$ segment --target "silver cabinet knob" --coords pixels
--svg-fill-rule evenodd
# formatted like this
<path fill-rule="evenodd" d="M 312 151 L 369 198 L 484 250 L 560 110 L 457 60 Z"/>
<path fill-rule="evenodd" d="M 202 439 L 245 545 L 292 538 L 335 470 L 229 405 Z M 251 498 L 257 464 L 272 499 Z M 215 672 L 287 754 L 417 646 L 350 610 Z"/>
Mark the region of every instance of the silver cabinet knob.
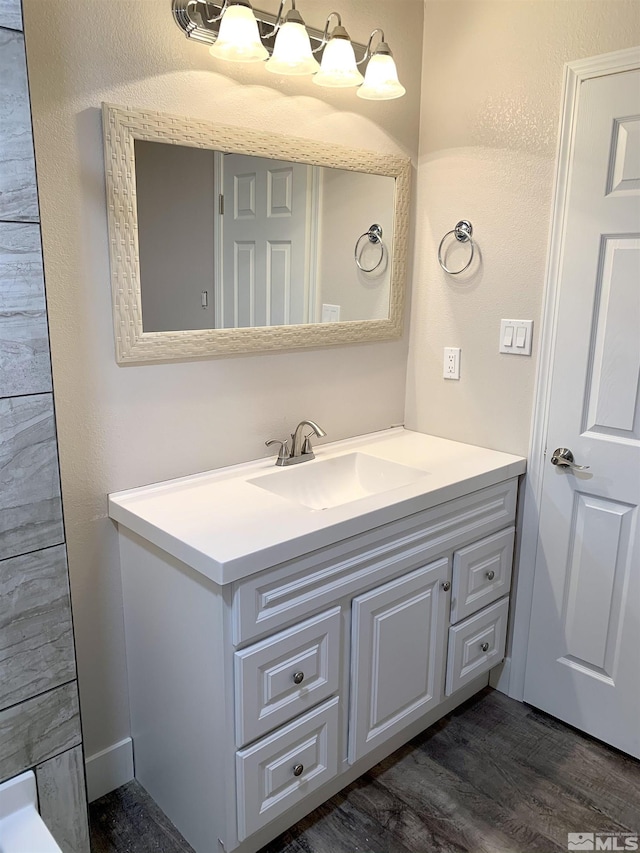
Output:
<path fill-rule="evenodd" d="M 579 465 L 575 464 L 573 454 L 570 449 L 561 447 L 554 451 L 550 461 L 554 465 L 563 468 L 569 468 L 575 470 L 587 470 L 590 466 Z"/>
<path fill-rule="evenodd" d="M 297 685 L 301 684 L 304 679 L 304 673 L 300 671 L 293 673 L 293 680 L 296 685 Z"/>
<path fill-rule="evenodd" d="M 487 652 L 489 649 L 489 643 L 487 642 L 485 642 L 481 644 L 481 649 L 483 652 Z"/>
<path fill-rule="evenodd" d="M 486 573 L 486 578 L 491 581 L 492 580 L 495 578 L 495 571 L 493 570 L 491 570 Z"/>
<path fill-rule="evenodd" d="M 446 592 L 450 590 L 451 587 L 451 583 L 447 581 L 445 581 L 442 585 L 442 589 Z"/>
<path fill-rule="evenodd" d="M 299 777 L 303 772 L 305 767 L 301 764 L 295 764 L 293 768 L 293 774 L 295 777 Z"/>

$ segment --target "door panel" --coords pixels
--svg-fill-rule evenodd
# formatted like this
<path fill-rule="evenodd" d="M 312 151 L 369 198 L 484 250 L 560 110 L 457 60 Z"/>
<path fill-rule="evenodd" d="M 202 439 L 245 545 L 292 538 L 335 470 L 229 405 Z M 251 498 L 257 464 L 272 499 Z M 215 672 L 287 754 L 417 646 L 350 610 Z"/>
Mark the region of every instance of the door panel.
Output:
<path fill-rule="evenodd" d="M 602 242 L 602 259 L 595 298 L 596 305 L 592 327 L 594 357 L 590 366 L 586 396 L 588 403 L 584 431 L 617 436 L 637 441 L 640 436 L 640 397 L 638 384 L 640 380 L 640 296 L 637 288 L 628 285 L 640 271 L 640 238 L 627 236 L 623 238 L 605 237 Z"/>
<path fill-rule="evenodd" d="M 637 529 L 640 493 L 640 69 L 583 81 L 580 88 L 564 225 L 557 326 L 552 374 L 545 472 L 539 516 L 539 535 L 524 700 L 627 752 L 640 757 L 640 668 L 636 657 L 640 646 L 640 542 Z M 578 464 L 590 466 L 586 471 L 549 465 L 555 447 L 570 447 Z"/>

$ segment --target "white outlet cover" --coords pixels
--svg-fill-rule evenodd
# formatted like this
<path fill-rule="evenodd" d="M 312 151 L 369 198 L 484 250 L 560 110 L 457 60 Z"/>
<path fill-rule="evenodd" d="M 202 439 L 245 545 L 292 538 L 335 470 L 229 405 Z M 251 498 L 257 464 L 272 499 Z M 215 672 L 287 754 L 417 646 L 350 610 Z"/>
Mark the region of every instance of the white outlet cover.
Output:
<path fill-rule="evenodd" d="M 443 378 L 451 380 L 460 380 L 460 359 L 461 349 L 458 347 L 444 347 L 443 374 Z"/>

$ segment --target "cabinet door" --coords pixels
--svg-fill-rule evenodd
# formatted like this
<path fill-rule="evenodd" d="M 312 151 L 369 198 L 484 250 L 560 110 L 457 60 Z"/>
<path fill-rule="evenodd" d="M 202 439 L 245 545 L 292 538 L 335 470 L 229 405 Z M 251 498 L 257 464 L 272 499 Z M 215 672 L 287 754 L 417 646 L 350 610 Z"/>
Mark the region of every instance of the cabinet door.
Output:
<path fill-rule="evenodd" d="M 353 599 L 352 608 L 352 680 L 348 759 L 352 764 L 442 701 L 447 621 L 450 594 L 441 588 L 449 578 L 449 560 L 441 559 Z"/>

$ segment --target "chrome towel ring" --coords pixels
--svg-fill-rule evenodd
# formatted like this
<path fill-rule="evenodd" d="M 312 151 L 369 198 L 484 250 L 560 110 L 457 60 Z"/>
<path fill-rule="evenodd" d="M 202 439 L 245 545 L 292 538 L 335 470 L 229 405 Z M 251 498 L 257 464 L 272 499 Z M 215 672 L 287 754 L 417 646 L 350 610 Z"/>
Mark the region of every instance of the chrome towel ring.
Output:
<path fill-rule="evenodd" d="M 474 257 L 475 245 L 472 238 L 473 228 L 471 223 L 466 220 L 461 220 L 456 225 L 454 229 L 446 233 L 439 244 L 438 253 L 438 260 L 441 267 L 445 272 L 451 275 L 457 275 L 465 271 L 470 265 Z M 468 262 L 460 269 L 456 271 L 447 268 L 442 257 L 442 247 L 447 237 L 453 234 L 457 240 L 462 243 L 469 242 L 471 250 Z"/>
<path fill-rule="evenodd" d="M 381 225 L 373 223 L 369 229 L 360 236 L 356 242 L 354 252 L 354 259 L 359 269 L 364 272 L 369 273 L 377 269 L 381 264 L 384 257 L 384 244 L 382 240 L 383 232 Z M 380 248 L 380 257 L 378 261 L 373 267 L 367 268 L 362 265 L 360 260 L 361 252 L 360 245 L 363 238 L 368 238 L 369 242 L 373 244 L 379 244 Z"/>

